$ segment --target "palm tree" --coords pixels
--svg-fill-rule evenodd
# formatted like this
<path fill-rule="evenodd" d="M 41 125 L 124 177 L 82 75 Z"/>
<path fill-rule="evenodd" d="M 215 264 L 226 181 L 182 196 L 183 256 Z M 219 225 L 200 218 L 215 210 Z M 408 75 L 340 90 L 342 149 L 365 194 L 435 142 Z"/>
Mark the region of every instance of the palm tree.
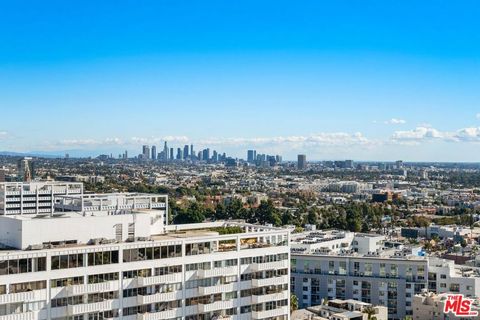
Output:
<path fill-rule="evenodd" d="M 376 317 L 372 316 L 376 314 L 376 313 L 375 309 L 371 306 L 368 306 L 363 309 L 363 312 L 367 314 L 368 318 L 366 319 L 371 320 L 376 320 Z"/>
<path fill-rule="evenodd" d="M 292 312 L 298 309 L 298 299 L 295 294 L 291 294 L 290 299 L 290 313 L 294 313 Z"/>

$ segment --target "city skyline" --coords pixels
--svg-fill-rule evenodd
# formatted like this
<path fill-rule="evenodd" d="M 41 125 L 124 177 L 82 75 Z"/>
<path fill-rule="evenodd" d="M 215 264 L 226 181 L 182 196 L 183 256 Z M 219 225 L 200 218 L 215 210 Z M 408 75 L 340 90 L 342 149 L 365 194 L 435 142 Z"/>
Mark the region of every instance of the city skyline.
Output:
<path fill-rule="evenodd" d="M 378 0 L 370 3 L 306 2 L 300 6 L 285 2 L 243 3 L 241 7 L 219 3 L 193 4 L 145 2 L 144 6 L 105 1 L 101 4 L 88 2 L 78 6 L 66 3 L 5 3 L 0 6 L 0 101 L 2 122 L 0 126 L 0 150 L 19 152 L 45 151 L 51 153 L 90 156 L 101 153 L 134 152 L 137 146 L 164 140 L 174 143 L 213 146 L 237 157 L 243 156 L 243 149 L 256 148 L 271 154 L 283 154 L 286 160 L 294 160 L 297 154 L 306 152 L 311 160 L 352 159 L 358 160 L 457 161 L 476 162 L 480 157 L 480 127 L 478 43 L 478 4 L 470 1 L 452 4 L 429 1 L 392 5 Z M 125 27 L 126 19 L 138 27 Z M 40 12 L 45 23 L 37 19 Z M 108 22 L 101 18 L 108 14 Z"/>

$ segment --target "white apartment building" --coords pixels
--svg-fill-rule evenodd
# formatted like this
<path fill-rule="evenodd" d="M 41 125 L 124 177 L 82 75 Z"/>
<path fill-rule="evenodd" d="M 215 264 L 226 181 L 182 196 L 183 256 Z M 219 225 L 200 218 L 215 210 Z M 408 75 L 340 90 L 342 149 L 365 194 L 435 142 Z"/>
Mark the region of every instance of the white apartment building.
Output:
<path fill-rule="evenodd" d="M 77 183 L 42 182 L 4 182 L 0 183 L 0 215 L 47 215 L 52 214 L 55 210 L 55 197 L 61 195 L 77 195 L 81 196 L 83 193 L 83 183 Z"/>
<path fill-rule="evenodd" d="M 4 248 L 0 252 L 0 320 L 33 320 L 37 319 L 78 320 L 124 319 L 133 320 L 174 319 L 289 319 L 290 280 L 289 245 L 289 230 L 247 224 L 239 222 L 219 222 L 184 225 L 166 225 L 166 207 L 146 208 L 121 207 L 123 203 L 151 204 L 157 195 L 147 199 L 144 195 L 117 194 L 113 195 L 91 195 L 80 197 L 62 197 L 58 204 L 62 211 L 57 210 L 51 215 L 0 215 L 0 241 Z M 83 205 L 84 211 L 75 211 L 79 204 Z"/>
<path fill-rule="evenodd" d="M 413 297 L 426 289 L 438 293 L 451 292 L 464 294 L 471 297 L 480 297 L 480 274 L 476 268 L 463 269 L 452 261 L 423 256 L 418 248 L 407 247 L 399 243 L 386 241 L 383 236 L 375 235 L 357 234 L 349 232 L 331 231 L 326 232 L 316 231 L 292 236 L 291 250 L 292 254 L 291 270 L 292 274 L 291 283 L 292 292 L 298 297 L 300 308 L 318 305 L 324 299 L 352 299 L 387 307 L 390 319 L 402 319 L 413 314 Z"/>

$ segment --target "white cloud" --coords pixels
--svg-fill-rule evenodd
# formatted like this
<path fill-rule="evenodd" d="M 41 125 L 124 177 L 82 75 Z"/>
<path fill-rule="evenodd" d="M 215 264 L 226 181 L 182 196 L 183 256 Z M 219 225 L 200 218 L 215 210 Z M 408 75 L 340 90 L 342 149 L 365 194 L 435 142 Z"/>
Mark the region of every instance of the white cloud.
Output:
<path fill-rule="evenodd" d="M 297 148 L 323 146 L 334 146 L 372 145 L 377 143 L 367 138 L 360 132 L 355 133 L 335 132 L 333 133 L 320 133 L 304 136 L 287 136 L 267 137 L 245 138 L 218 138 L 206 139 L 199 141 L 200 144 L 205 145 L 238 146 L 249 146 L 254 147 L 265 146 L 274 147 Z"/>
<path fill-rule="evenodd" d="M 394 125 L 405 124 L 406 122 L 405 120 L 396 118 L 391 118 L 391 119 L 384 121 L 384 124 Z"/>
<path fill-rule="evenodd" d="M 6 139 L 8 135 L 8 132 L 6 131 L 0 131 L 0 139 Z"/>
<path fill-rule="evenodd" d="M 117 137 L 102 139 L 64 139 L 49 145 L 49 150 L 60 147 L 65 148 L 80 148 L 84 149 L 100 147 L 125 146 L 156 145 L 160 146 L 166 141 L 170 144 L 180 144 L 192 143 L 202 146 L 219 146 L 234 147 L 238 146 L 255 147 L 261 146 L 270 147 L 301 148 L 305 147 L 328 146 L 336 147 L 334 146 L 372 145 L 379 142 L 369 139 L 359 132 L 355 133 L 337 132 L 331 133 L 320 133 L 303 136 L 288 136 L 258 137 L 246 138 L 242 137 L 224 138 L 215 138 L 192 140 L 185 136 L 144 137 L 134 137 L 126 139 L 117 138 Z"/>
<path fill-rule="evenodd" d="M 464 128 L 454 131 L 440 131 L 436 129 L 429 127 L 418 127 L 412 130 L 402 131 L 397 131 L 392 135 L 391 139 L 396 142 L 416 142 L 418 143 L 422 141 L 432 140 L 436 140 L 448 142 L 480 142 L 480 127 L 470 127 Z"/>
<path fill-rule="evenodd" d="M 132 137 L 129 142 L 131 144 L 158 144 L 165 141 L 175 143 L 185 143 L 189 142 L 189 138 L 185 136 L 166 136 L 164 137 Z"/>
<path fill-rule="evenodd" d="M 56 143 L 55 144 L 59 146 L 70 147 L 86 147 L 93 146 L 114 145 L 120 145 L 124 143 L 118 138 L 107 138 L 103 140 L 89 139 L 67 139 L 61 140 Z"/>

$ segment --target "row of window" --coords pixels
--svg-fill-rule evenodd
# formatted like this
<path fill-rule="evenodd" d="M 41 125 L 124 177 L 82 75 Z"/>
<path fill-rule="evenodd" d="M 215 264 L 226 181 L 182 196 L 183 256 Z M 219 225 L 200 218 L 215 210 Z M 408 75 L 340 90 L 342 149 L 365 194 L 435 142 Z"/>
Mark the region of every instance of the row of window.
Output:
<path fill-rule="evenodd" d="M 182 283 L 173 283 L 169 284 L 161 284 L 152 286 L 144 287 L 132 288 L 123 290 L 123 297 L 132 297 L 140 295 L 140 296 L 144 296 L 156 294 L 167 293 L 180 290 L 182 289 Z"/>
<path fill-rule="evenodd" d="M 164 246 L 144 248 L 124 249 L 123 252 L 123 262 L 130 262 L 150 260 L 164 259 L 168 258 L 181 257 L 182 255 L 182 245 L 170 245 L 168 246 Z"/>
<path fill-rule="evenodd" d="M 182 301 L 180 300 L 173 300 L 175 301 L 170 301 L 152 304 L 137 306 L 125 308 L 124 307 L 122 315 L 125 316 L 148 313 L 153 313 L 165 311 L 174 309 L 182 307 Z"/>
<path fill-rule="evenodd" d="M 57 255 L 51 257 L 51 270 L 67 269 L 74 268 L 85 267 L 84 254 L 80 253 L 80 254 Z M 87 253 L 87 258 L 88 266 L 106 265 L 111 264 L 115 264 L 119 262 L 118 250 L 112 250 L 114 251 L 109 251 L 93 252 Z"/>
<path fill-rule="evenodd" d="M 189 280 L 185 282 L 185 285 L 186 289 L 191 289 L 201 287 L 207 287 L 221 285 L 233 283 L 237 282 L 237 276 L 225 276 L 227 277 L 221 276 L 223 277 L 218 277 L 202 279 Z"/>
<path fill-rule="evenodd" d="M 46 271 L 46 257 L 40 257 L 36 258 L 15 259 L 9 260 L 0 260 L 0 275 L 8 275 L 24 273 Z"/>
<path fill-rule="evenodd" d="M 101 302 L 107 300 L 111 300 L 118 299 L 118 291 L 112 291 L 108 292 L 104 292 L 88 294 L 86 299 L 84 295 L 80 295 L 61 298 L 53 299 L 51 300 L 51 304 L 52 308 L 60 307 L 64 307 L 70 305 L 75 305 L 87 303 L 92 303 Z"/>
<path fill-rule="evenodd" d="M 269 255 L 263 256 L 251 257 L 241 258 L 241 265 L 243 265 L 255 263 L 266 263 L 280 261 L 287 260 L 288 258 L 288 253 L 282 253 L 280 254 Z"/>
<path fill-rule="evenodd" d="M 204 263 L 199 263 L 187 264 L 186 267 L 186 271 L 207 270 L 211 270 L 212 268 L 212 263 L 210 262 L 202 262 Z M 228 267 L 237 266 L 238 264 L 238 260 L 236 259 L 227 259 L 229 260 L 214 261 L 213 264 L 213 268 L 217 268 Z"/>

